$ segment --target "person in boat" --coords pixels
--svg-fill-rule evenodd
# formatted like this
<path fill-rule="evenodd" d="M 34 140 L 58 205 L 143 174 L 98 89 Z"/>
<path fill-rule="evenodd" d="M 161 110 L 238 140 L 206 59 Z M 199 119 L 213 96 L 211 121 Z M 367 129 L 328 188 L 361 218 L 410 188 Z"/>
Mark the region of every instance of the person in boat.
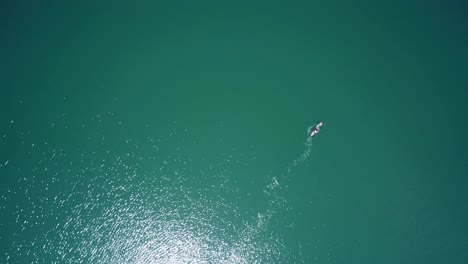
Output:
<path fill-rule="evenodd" d="M 315 137 L 313 136 L 317 135 L 320 130 L 320 129 L 323 125 L 323 122 L 319 122 L 313 129 L 310 134 L 310 138 Z"/>

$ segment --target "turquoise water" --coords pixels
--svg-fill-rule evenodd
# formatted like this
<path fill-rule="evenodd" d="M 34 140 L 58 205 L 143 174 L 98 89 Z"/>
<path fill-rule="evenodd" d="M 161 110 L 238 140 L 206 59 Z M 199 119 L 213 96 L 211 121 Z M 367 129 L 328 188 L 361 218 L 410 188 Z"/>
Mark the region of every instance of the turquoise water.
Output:
<path fill-rule="evenodd" d="M 3 5 L 1 13 L 0 178 L 0 263 L 467 263 L 467 141 L 464 135 L 467 92 L 467 43 L 465 7 L 460 4 L 424 3 L 361 4 L 315 3 L 209 3 L 95 4 L 82 2 L 78 4 Z M 308 126 L 322 120 L 325 124 L 313 141 L 307 139 Z"/>

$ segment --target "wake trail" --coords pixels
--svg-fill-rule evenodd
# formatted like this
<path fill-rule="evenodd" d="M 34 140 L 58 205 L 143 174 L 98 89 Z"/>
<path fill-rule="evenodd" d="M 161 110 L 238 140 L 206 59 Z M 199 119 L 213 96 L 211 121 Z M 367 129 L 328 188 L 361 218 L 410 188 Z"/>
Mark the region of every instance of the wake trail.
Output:
<path fill-rule="evenodd" d="M 312 145 L 312 138 L 310 137 L 309 136 L 306 140 L 306 141 L 304 144 L 306 148 L 305 149 L 301 155 L 297 159 L 293 160 L 291 164 L 287 167 L 287 174 L 290 174 L 294 168 L 301 164 L 302 163 L 310 156 Z M 314 126 L 310 126 L 307 130 L 307 134 L 309 135 Z"/>
<path fill-rule="evenodd" d="M 308 136 L 304 144 L 305 148 L 300 156 L 292 161 L 286 168 L 285 172 L 280 173 L 278 177 L 272 177 L 270 184 L 267 185 L 264 191 L 268 196 L 277 198 L 273 200 L 276 200 L 281 197 L 278 194 L 279 189 L 283 189 L 283 188 L 287 187 L 287 183 L 290 177 L 288 177 L 294 170 L 298 166 L 302 163 L 307 160 L 311 153 L 312 145 L 312 138 Z M 315 126 L 310 126 L 307 130 L 307 134 L 310 135 L 310 133 Z M 286 185 L 282 186 L 280 185 L 280 181 Z M 273 194 L 276 193 L 276 195 Z M 274 201 L 277 202 L 279 201 Z"/>
<path fill-rule="evenodd" d="M 293 205 L 287 200 L 287 194 L 288 184 L 292 177 L 289 177 L 297 167 L 308 159 L 311 153 L 312 145 L 312 138 L 308 136 L 304 143 L 305 147 L 299 157 L 290 162 L 286 169 L 275 176 L 270 178 L 268 183 L 263 190 L 266 198 L 267 205 L 262 211 L 258 212 L 253 223 L 249 224 L 241 233 L 240 237 L 241 245 L 252 245 L 251 241 L 263 240 L 266 236 L 273 242 L 267 246 L 266 250 L 274 250 L 283 251 L 286 247 L 282 240 L 281 235 L 277 232 L 278 228 L 283 228 L 287 220 L 284 212 L 293 212 Z M 302 260 L 302 249 L 299 248 L 300 256 L 286 256 L 290 261 L 294 258 L 298 257 Z M 306 135 L 310 135 L 315 126 L 309 126 Z M 250 252 L 256 249 L 248 247 L 244 248 L 240 247 L 244 250 Z"/>

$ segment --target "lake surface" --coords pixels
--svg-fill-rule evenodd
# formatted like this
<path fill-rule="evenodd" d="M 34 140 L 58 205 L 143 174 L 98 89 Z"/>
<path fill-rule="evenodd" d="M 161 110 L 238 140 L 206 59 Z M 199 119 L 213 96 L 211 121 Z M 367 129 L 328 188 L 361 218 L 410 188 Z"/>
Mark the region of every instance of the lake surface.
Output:
<path fill-rule="evenodd" d="M 459 4 L 428 3 L 354 4 L 299 2 L 220 3 L 215 1 L 186 3 L 64 3 L 23 5 L 16 3 L 0 8 L 1 33 L 0 134 L 0 263 L 394 263 L 468 263 L 467 161 L 468 143 L 466 137 L 468 42 L 466 8 Z M 307 128 L 321 120 L 325 124 L 313 140 L 308 139 Z"/>

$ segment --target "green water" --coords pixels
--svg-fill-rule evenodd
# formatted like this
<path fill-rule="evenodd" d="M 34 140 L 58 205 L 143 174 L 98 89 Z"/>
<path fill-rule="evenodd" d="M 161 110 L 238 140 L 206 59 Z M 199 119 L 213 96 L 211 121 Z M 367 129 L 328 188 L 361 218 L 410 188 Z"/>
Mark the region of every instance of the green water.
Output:
<path fill-rule="evenodd" d="M 466 9 L 461 3 L 413 2 L 392 4 L 320 2 L 221 2 L 85 3 L 1 4 L 0 74 L 0 263 L 468 263 L 467 158 L 466 120 L 468 43 Z M 306 128 L 322 119 L 325 125 L 312 142 L 307 141 Z"/>

